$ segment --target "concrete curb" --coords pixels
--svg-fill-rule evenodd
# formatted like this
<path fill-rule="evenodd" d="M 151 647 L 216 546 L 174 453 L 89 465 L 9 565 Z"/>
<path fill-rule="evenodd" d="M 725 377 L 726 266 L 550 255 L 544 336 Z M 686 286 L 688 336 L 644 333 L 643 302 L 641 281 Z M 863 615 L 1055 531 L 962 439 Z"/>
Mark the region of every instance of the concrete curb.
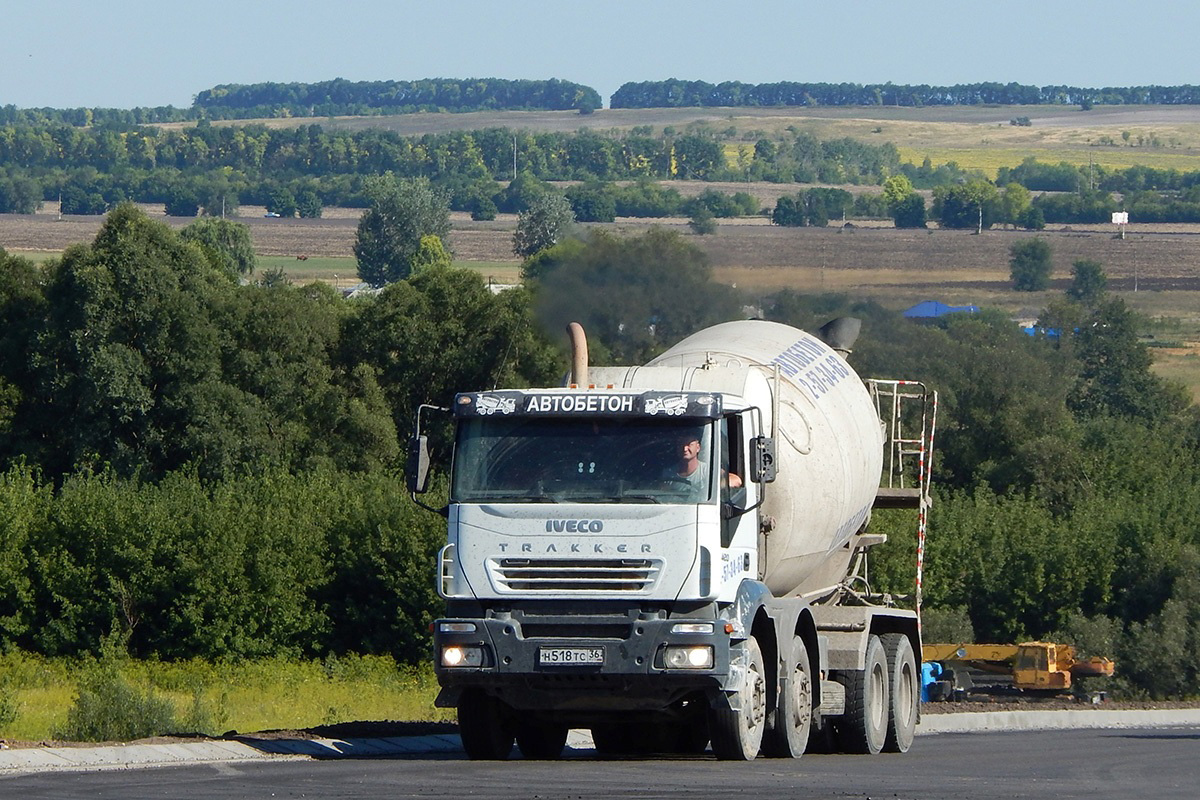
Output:
<path fill-rule="evenodd" d="M 923 714 L 917 730 L 918 735 L 956 733 L 1034 730 L 1200 726 L 1200 709 L 1124 710 L 1088 710 L 1024 711 L 1006 711 L 967 713 Z"/>
<path fill-rule="evenodd" d="M 272 740 L 248 739 L 159 744 L 139 744 L 60 748 L 0 749 L 0 777 L 31 773 L 82 770 L 121 770 L 184 764 L 227 763 L 287 759 L 379 758 L 462 753 L 461 741 L 457 735 L 360 739 Z M 925 714 L 917 730 L 918 735 L 1004 731 L 1101 728 L 1200 727 L 1200 709 L 1115 711 L 1095 710 L 1069 711 L 1025 711 Z M 580 752 L 594 749 L 591 737 L 588 731 L 572 730 L 566 743 L 569 750 Z"/>

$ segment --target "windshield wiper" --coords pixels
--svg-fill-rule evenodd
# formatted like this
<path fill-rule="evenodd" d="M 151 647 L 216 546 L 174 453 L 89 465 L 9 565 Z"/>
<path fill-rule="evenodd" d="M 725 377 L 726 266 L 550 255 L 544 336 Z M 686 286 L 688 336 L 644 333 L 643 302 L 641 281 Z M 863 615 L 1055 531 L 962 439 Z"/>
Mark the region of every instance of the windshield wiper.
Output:
<path fill-rule="evenodd" d="M 626 501 L 655 504 L 660 504 L 661 500 L 656 495 L 646 494 L 626 493 L 602 498 L 599 499 L 603 501 L 621 502 Z"/>

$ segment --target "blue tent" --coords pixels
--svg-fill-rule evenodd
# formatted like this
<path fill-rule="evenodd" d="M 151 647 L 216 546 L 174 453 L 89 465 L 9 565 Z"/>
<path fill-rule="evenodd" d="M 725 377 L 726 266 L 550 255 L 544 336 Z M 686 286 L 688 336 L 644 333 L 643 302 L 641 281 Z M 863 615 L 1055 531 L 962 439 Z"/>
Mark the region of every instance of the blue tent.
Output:
<path fill-rule="evenodd" d="M 974 305 L 958 306 L 950 306 L 936 301 L 926 300 L 902 312 L 904 317 L 918 319 L 936 318 L 951 313 L 975 313 L 979 311 L 979 307 Z"/>

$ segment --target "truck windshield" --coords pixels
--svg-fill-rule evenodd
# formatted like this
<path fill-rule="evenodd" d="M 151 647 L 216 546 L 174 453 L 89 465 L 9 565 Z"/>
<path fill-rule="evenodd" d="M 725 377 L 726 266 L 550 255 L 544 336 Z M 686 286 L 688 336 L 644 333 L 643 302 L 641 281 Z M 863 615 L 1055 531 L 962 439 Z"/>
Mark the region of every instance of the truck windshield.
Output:
<path fill-rule="evenodd" d="M 712 421 L 686 418 L 606 417 L 588 415 L 579 417 L 470 418 L 459 421 L 453 471 L 452 500 L 458 502 L 608 502 L 687 503 L 708 502 L 712 497 Z"/>

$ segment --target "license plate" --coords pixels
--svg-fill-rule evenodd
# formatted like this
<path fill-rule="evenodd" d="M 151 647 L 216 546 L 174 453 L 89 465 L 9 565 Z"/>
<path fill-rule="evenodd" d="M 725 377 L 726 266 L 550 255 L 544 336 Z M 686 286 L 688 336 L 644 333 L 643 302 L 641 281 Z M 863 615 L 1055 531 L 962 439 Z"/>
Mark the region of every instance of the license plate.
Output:
<path fill-rule="evenodd" d="M 604 661 L 604 647 L 541 647 L 539 651 L 539 665 L 602 665 Z"/>

